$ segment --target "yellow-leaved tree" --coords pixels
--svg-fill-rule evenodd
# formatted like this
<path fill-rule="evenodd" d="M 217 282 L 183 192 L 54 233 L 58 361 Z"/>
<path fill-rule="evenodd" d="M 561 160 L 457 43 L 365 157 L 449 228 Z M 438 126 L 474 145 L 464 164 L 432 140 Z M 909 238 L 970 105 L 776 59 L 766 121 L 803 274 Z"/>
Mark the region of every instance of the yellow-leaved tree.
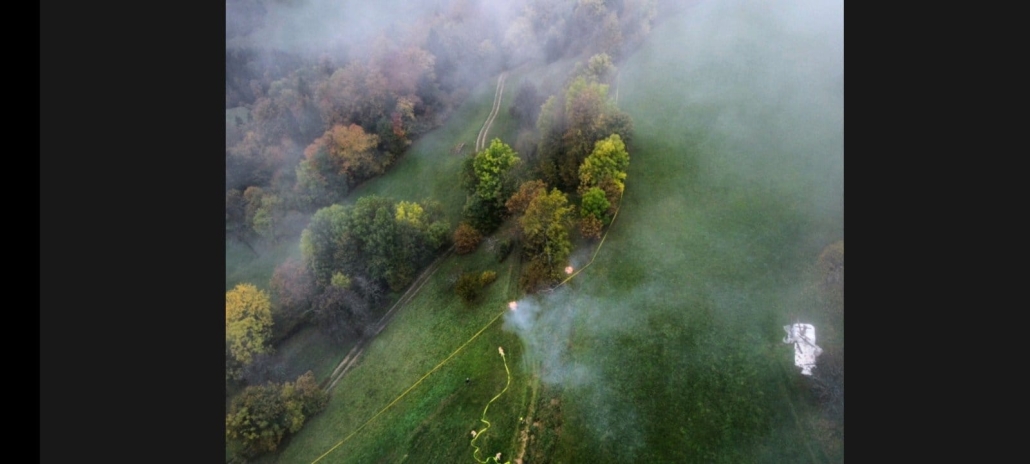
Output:
<path fill-rule="evenodd" d="M 271 336 L 272 319 L 270 298 L 267 293 L 251 284 L 242 283 L 226 293 L 226 340 L 230 352 L 235 359 L 244 365 L 251 362 L 255 354 L 265 353 L 270 350 L 268 343 Z"/>

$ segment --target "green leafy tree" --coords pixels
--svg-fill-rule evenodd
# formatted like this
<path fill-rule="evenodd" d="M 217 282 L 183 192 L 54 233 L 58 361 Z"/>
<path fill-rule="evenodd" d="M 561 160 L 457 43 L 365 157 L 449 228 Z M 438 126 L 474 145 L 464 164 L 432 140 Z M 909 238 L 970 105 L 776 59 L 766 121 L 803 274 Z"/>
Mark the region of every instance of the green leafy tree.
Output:
<path fill-rule="evenodd" d="M 585 191 L 593 187 L 598 187 L 603 182 L 607 180 L 613 181 L 621 193 L 624 189 L 624 181 L 627 177 L 626 170 L 629 164 L 630 158 L 622 139 L 618 134 L 613 134 L 604 139 L 597 141 L 591 154 L 584 161 L 579 170 L 580 186 L 581 191 Z"/>
<path fill-rule="evenodd" d="M 588 238 L 599 238 L 603 226 L 609 223 L 611 219 L 608 215 L 610 203 L 606 197 L 605 191 L 597 187 L 590 187 L 582 197 L 580 211 L 580 231 L 583 237 Z"/>
<path fill-rule="evenodd" d="M 582 217 L 592 217 L 601 220 L 607 220 L 606 215 L 611 203 L 607 199 L 603 190 L 597 187 L 590 187 L 582 196 L 580 212 Z"/>
<path fill-rule="evenodd" d="M 473 166 L 476 178 L 476 195 L 482 200 L 498 208 L 501 208 L 514 189 L 514 179 L 511 175 L 512 169 L 519 164 L 520 160 L 512 148 L 495 137 L 486 149 L 476 154 L 473 162 Z"/>
<path fill-rule="evenodd" d="M 339 270 L 350 271 L 350 262 L 360 257 L 360 245 L 351 230 L 350 208 L 338 204 L 319 209 L 312 217 L 307 228 L 302 232 L 300 244 L 302 255 L 306 264 L 312 272 L 313 276 L 320 287 L 328 284 L 334 272 Z"/>
<path fill-rule="evenodd" d="M 550 193 L 537 196 L 531 201 L 522 217 L 518 220 L 524 239 L 524 251 L 531 261 L 532 278 L 528 282 L 524 280 L 524 287 L 530 287 L 556 280 L 560 275 L 560 270 L 564 267 L 571 252 L 571 242 L 569 236 L 573 207 L 568 204 L 567 195 L 556 189 L 552 189 Z"/>
<path fill-rule="evenodd" d="M 352 278 L 361 277 L 376 282 L 386 282 L 395 290 L 400 290 L 413 278 L 418 267 L 432 257 L 433 253 L 446 243 L 450 227 L 444 219 L 442 207 L 438 202 L 426 201 L 421 203 L 403 202 L 395 204 L 392 199 L 374 195 L 362 197 L 352 206 L 335 205 L 318 210 L 301 236 L 301 250 L 320 287 L 330 286 L 333 273 L 342 272 Z"/>
<path fill-rule="evenodd" d="M 267 293 L 250 284 L 242 283 L 226 293 L 226 338 L 231 353 L 235 359 L 244 364 L 250 363 L 255 354 L 270 352 L 268 342 L 271 337 L 272 318 L 270 298 Z"/>

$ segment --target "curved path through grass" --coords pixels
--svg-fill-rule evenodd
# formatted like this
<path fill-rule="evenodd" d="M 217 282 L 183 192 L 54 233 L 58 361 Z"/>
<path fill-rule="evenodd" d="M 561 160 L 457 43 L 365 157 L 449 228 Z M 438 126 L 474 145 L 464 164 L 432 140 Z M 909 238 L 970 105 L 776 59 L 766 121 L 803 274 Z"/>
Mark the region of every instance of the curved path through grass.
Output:
<path fill-rule="evenodd" d="M 479 152 L 485 148 L 485 144 L 490 127 L 496 117 L 501 105 L 504 87 L 504 83 L 508 73 L 502 73 L 498 79 L 497 89 L 495 91 L 495 97 L 493 107 L 491 112 L 480 131 L 477 137 L 475 148 L 475 152 Z"/>

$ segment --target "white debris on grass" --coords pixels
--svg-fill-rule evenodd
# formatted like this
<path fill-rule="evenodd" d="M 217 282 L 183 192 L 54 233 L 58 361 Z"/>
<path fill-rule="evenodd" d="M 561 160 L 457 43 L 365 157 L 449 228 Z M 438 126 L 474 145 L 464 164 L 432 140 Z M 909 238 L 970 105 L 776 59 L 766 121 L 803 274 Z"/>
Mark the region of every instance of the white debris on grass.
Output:
<path fill-rule="evenodd" d="M 783 340 L 784 343 L 793 343 L 795 348 L 795 366 L 802 368 L 801 374 L 811 376 L 811 369 L 816 366 L 816 358 L 822 353 L 822 349 L 815 344 L 816 338 L 815 328 L 812 324 L 795 323 L 795 324 L 783 326 L 788 335 Z"/>

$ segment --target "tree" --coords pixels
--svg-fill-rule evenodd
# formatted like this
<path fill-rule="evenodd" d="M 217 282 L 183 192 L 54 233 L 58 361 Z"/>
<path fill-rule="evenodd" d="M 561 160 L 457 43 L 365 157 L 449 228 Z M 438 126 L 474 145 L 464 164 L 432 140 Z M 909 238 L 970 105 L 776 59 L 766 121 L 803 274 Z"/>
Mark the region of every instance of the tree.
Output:
<path fill-rule="evenodd" d="M 609 180 L 615 183 L 620 193 L 624 190 L 624 181 L 627 175 L 626 170 L 629 164 L 629 155 L 621 138 L 618 134 L 613 134 L 604 139 L 597 141 L 592 152 L 584 161 L 579 169 L 580 187 L 581 191 L 600 186 L 603 181 Z"/>
<path fill-rule="evenodd" d="M 546 194 L 546 184 L 540 180 L 533 180 L 522 183 L 519 188 L 518 191 L 509 198 L 505 205 L 509 213 L 513 215 L 520 215 L 524 213 L 531 201 L 539 195 Z"/>
<path fill-rule="evenodd" d="M 247 458 L 256 456 L 262 453 L 275 451 L 286 434 L 298 432 L 308 418 L 323 410 L 328 405 L 328 394 L 319 387 L 312 372 L 308 371 L 295 381 L 282 384 L 270 383 L 248 387 L 239 395 L 233 399 L 230 410 L 226 417 L 226 442 L 233 453 Z"/>
<path fill-rule="evenodd" d="M 300 262 L 292 258 L 289 258 L 276 268 L 270 280 L 270 288 L 274 303 L 273 308 L 273 315 L 280 319 L 276 322 L 276 326 L 292 327 L 300 316 L 308 309 L 315 292 L 314 280 L 309 270 Z"/>
<path fill-rule="evenodd" d="M 269 352 L 268 342 L 271 337 L 272 318 L 270 300 L 267 293 L 250 284 L 240 283 L 232 290 L 226 293 L 226 336 L 230 351 L 234 358 L 244 364 L 249 363 L 255 354 Z"/>
<path fill-rule="evenodd" d="M 522 217 L 518 220 L 524 239 L 524 251 L 531 260 L 531 264 L 527 269 L 532 270 L 534 276 L 528 283 L 524 281 L 524 286 L 528 287 L 555 280 L 561 276 L 560 271 L 564 266 L 571 252 L 571 242 L 569 236 L 571 225 L 571 215 L 574 208 L 568 204 L 567 196 L 556 188 L 549 193 L 537 196 L 530 203 Z"/>
<path fill-rule="evenodd" d="M 605 83 L 610 83 L 617 70 L 617 68 L 612 64 L 611 57 L 605 53 L 601 53 L 593 56 L 589 59 L 586 70 L 586 74 L 589 79 L 596 82 Z"/>
<path fill-rule="evenodd" d="M 591 187 L 582 196 L 580 212 L 581 217 L 592 217 L 601 220 L 608 220 L 606 216 L 610 203 L 607 199 L 603 190 L 597 187 Z"/>
<path fill-rule="evenodd" d="M 597 187 L 590 187 L 582 197 L 580 211 L 580 232 L 586 238 L 599 238 L 603 226 L 609 223 L 611 219 L 608 215 L 610 204 L 606 197 L 605 191 Z"/>
<path fill-rule="evenodd" d="M 366 134 L 362 127 L 355 124 L 345 125 L 339 125 L 334 126 L 311 144 L 305 152 L 305 157 L 310 157 L 312 151 L 325 150 L 329 158 L 328 166 L 321 166 L 332 171 L 338 175 L 345 175 L 352 184 L 383 173 L 390 160 L 385 159 L 377 154 L 376 148 L 379 143 L 379 137 L 374 134 Z"/>
<path fill-rule="evenodd" d="M 438 202 L 426 201 L 421 203 L 403 202 L 395 204 L 392 199 L 374 195 L 362 197 L 352 206 L 335 205 L 318 210 L 301 236 L 301 250 L 320 287 L 329 286 L 334 272 L 342 272 L 352 279 L 363 277 L 375 282 L 385 282 L 398 291 L 414 277 L 415 270 L 431 257 L 433 253 L 446 243 L 450 227 L 444 219 L 442 207 Z"/>
<path fill-rule="evenodd" d="M 360 245 L 351 232 L 350 223 L 350 209 L 341 205 L 336 204 L 328 207 L 319 209 L 312 217 L 307 228 L 302 232 L 300 244 L 302 255 L 316 282 L 320 287 L 328 284 L 334 272 L 340 270 L 351 271 L 349 264 L 360 252 Z"/>
<path fill-rule="evenodd" d="M 473 162 L 473 166 L 476 178 L 476 195 L 482 200 L 498 208 L 501 208 L 514 189 L 514 179 L 510 174 L 512 170 L 520 161 L 515 152 L 506 144 L 496 137 L 486 149 L 476 154 Z"/>
<path fill-rule="evenodd" d="M 461 222 L 455 231 L 453 239 L 456 253 L 460 255 L 470 253 L 476 249 L 482 239 L 482 234 L 474 228 L 465 222 Z"/>
<path fill-rule="evenodd" d="M 252 457 L 265 452 L 274 451 L 285 434 L 287 429 L 280 423 L 285 409 L 280 397 L 281 387 L 272 383 L 259 386 L 249 386 L 233 400 L 230 412 L 226 418 L 226 441 L 236 453 L 246 457 Z"/>
<path fill-rule="evenodd" d="M 340 200 L 348 192 L 350 181 L 346 173 L 342 173 L 332 167 L 333 163 L 327 151 L 320 149 L 311 149 L 312 145 L 305 150 L 305 157 L 296 168 L 296 182 L 294 190 L 298 203 L 309 211 L 321 206 L 332 204 Z"/>

